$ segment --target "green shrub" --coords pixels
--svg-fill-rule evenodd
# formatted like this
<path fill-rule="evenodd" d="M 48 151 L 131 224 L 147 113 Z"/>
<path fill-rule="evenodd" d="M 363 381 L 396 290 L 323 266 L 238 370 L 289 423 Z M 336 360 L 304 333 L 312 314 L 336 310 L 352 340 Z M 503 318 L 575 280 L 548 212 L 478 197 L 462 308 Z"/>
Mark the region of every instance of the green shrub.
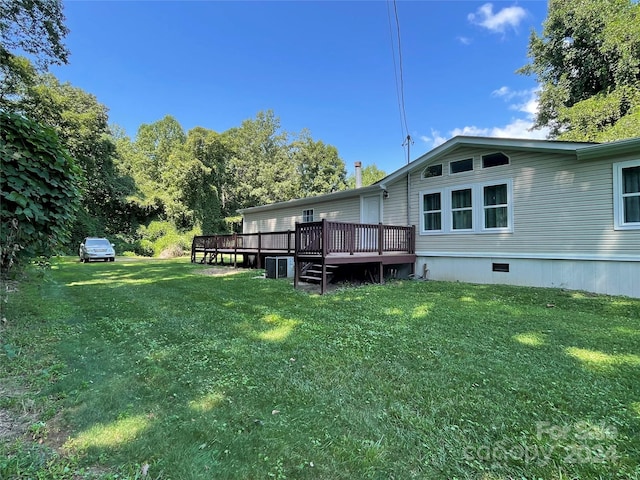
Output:
<path fill-rule="evenodd" d="M 134 250 L 138 255 L 151 257 L 154 253 L 154 249 L 153 244 L 150 240 L 142 239 L 137 242 Z"/>
<path fill-rule="evenodd" d="M 183 255 L 190 250 L 193 236 L 200 234 L 200 228 L 195 228 L 187 232 L 180 232 L 171 222 L 165 221 L 155 221 L 146 226 L 141 226 L 138 230 L 139 239 L 134 250 L 138 255 L 151 256 L 175 257 Z"/>
<path fill-rule="evenodd" d="M 82 171 L 66 151 L 53 130 L 21 116 L 0 111 L 0 157 L 2 161 L 2 173 L 0 180 L 0 272 L 5 275 L 15 266 L 27 260 L 42 256 L 47 258 L 57 253 L 70 236 L 70 227 L 74 220 L 79 203 L 80 193 L 79 187 L 82 181 Z"/>

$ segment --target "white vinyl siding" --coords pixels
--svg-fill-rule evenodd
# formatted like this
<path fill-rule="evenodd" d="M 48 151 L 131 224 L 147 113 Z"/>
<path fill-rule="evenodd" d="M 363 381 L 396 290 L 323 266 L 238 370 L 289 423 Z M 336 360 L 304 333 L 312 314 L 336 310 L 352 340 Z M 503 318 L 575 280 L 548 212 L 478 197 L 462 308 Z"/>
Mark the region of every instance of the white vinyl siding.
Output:
<path fill-rule="evenodd" d="M 243 233 L 269 232 L 278 231 L 294 230 L 296 222 L 303 222 L 303 210 L 309 210 L 312 208 L 304 208 L 299 206 L 283 207 L 264 210 L 257 212 L 244 212 Z M 326 201 L 313 204 L 314 221 L 318 221 L 324 219 L 343 222 L 360 222 L 360 196 L 354 196 L 353 198 L 341 199 L 333 201 Z"/>
<path fill-rule="evenodd" d="M 552 153 L 530 151 L 504 150 L 510 161 L 509 165 L 483 169 L 476 167 L 473 171 L 451 175 L 446 172 L 442 177 L 422 179 L 423 166 L 418 166 L 411 176 L 411 223 L 420 226 L 415 246 L 418 252 L 484 254 L 550 255 L 556 258 L 568 258 L 576 255 L 594 258 L 640 258 L 640 229 L 615 230 L 614 223 L 613 163 L 638 162 L 637 155 L 611 159 L 577 160 L 574 154 Z M 447 232 L 432 234 L 425 232 L 422 207 L 422 193 L 455 189 L 471 184 L 495 185 L 503 183 L 505 179 L 512 179 L 511 192 L 510 226 L 512 232 L 489 229 L 481 223 L 479 230 L 463 235 Z M 465 147 L 437 159 L 436 163 L 445 163 L 462 158 L 475 157 L 478 165 L 483 154 L 496 152 Z M 485 222 L 484 211 L 479 221 Z M 443 218 L 443 225 L 450 223 Z M 489 230 L 495 234 L 487 235 Z M 477 204 L 483 210 L 485 206 Z"/>
<path fill-rule="evenodd" d="M 406 176 L 390 185 L 385 186 L 388 192 L 387 198 L 383 198 L 383 216 L 382 223 L 390 225 L 407 225 L 407 183 Z"/>

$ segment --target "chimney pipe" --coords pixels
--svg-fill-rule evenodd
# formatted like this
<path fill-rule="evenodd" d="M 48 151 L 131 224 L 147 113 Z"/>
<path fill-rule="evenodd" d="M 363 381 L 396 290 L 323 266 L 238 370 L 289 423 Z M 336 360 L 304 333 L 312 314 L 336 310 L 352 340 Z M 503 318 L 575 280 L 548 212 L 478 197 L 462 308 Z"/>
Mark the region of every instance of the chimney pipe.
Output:
<path fill-rule="evenodd" d="M 355 165 L 355 188 L 361 188 L 362 186 L 362 171 L 361 162 L 356 160 Z"/>

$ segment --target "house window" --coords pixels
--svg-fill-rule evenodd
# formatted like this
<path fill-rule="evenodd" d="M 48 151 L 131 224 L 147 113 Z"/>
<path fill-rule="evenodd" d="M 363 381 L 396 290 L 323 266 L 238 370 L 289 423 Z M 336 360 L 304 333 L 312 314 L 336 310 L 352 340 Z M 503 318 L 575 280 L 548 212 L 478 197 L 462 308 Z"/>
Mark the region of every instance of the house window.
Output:
<path fill-rule="evenodd" d="M 420 192 L 421 233 L 426 235 L 433 234 L 474 233 L 485 234 L 494 233 L 513 233 L 513 182 L 510 178 L 500 181 L 461 185 L 434 190 Z"/>
<path fill-rule="evenodd" d="M 473 226 L 472 189 L 468 188 L 469 189 L 453 190 L 451 193 L 451 203 L 452 225 L 452 230 L 471 230 Z"/>
<path fill-rule="evenodd" d="M 497 185 L 483 186 L 483 194 L 484 200 L 483 204 L 484 212 L 484 229 L 508 228 L 508 195 L 507 184 L 499 184 Z"/>
<path fill-rule="evenodd" d="M 438 164 L 436 165 L 432 165 L 426 168 L 423 172 L 423 178 L 429 178 L 433 177 L 442 176 L 443 171 L 442 166 L 442 164 Z"/>
<path fill-rule="evenodd" d="M 614 225 L 616 229 L 640 229 L 640 160 L 633 161 L 614 164 Z"/>
<path fill-rule="evenodd" d="M 302 221 L 303 223 L 312 222 L 314 221 L 314 210 L 312 209 L 305 209 L 307 210 L 303 210 L 302 217 Z"/>
<path fill-rule="evenodd" d="M 424 231 L 442 231 L 442 217 L 441 192 L 436 192 L 434 193 L 428 193 L 423 196 L 423 211 Z"/>
<path fill-rule="evenodd" d="M 509 165 L 509 157 L 501 152 L 497 152 L 499 153 L 494 153 L 482 156 L 482 168 L 487 168 L 499 166 L 504 165 Z"/>
<path fill-rule="evenodd" d="M 451 162 L 450 163 L 450 173 L 453 174 L 460 173 L 473 170 L 473 158 Z"/>

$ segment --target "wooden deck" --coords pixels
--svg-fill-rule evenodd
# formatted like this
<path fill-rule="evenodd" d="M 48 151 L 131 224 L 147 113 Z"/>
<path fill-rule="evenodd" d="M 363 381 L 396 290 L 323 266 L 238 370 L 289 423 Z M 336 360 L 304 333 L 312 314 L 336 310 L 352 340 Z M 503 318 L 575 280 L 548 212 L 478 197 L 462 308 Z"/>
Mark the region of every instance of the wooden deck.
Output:
<path fill-rule="evenodd" d="M 299 281 L 318 281 L 321 286 L 321 293 L 325 293 L 330 274 L 337 266 L 353 264 L 370 264 L 377 268 L 376 276 L 381 284 L 384 280 L 384 265 L 410 265 L 412 274 L 416 258 L 415 251 L 415 227 L 398 226 L 378 224 L 364 224 L 337 222 L 323 220 L 319 222 L 297 223 L 295 231 L 265 232 L 246 234 L 195 236 L 192 244 L 191 261 L 198 262 L 198 254 L 202 255 L 200 262 L 216 263 L 221 259 L 223 254 L 232 255 L 234 267 L 238 265 L 238 255 L 242 255 L 244 266 L 263 268 L 265 256 L 293 256 L 295 260 L 295 271 L 294 284 L 297 288 Z"/>
<path fill-rule="evenodd" d="M 207 263 L 211 264 L 221 262 L 223 254 L 230 255 L 235 267 L 238 263 L 238 256 L 242 256 L 242 265 L 257 268 L 263 268 L 265 256 L 295 256 L 294 231 L 278 231 L 276 232 L 199 236 L 195 236 L 192 242 L 191 257 L 191 262 Z M 197 255 L 202 255 L 199 261 Z"/>

